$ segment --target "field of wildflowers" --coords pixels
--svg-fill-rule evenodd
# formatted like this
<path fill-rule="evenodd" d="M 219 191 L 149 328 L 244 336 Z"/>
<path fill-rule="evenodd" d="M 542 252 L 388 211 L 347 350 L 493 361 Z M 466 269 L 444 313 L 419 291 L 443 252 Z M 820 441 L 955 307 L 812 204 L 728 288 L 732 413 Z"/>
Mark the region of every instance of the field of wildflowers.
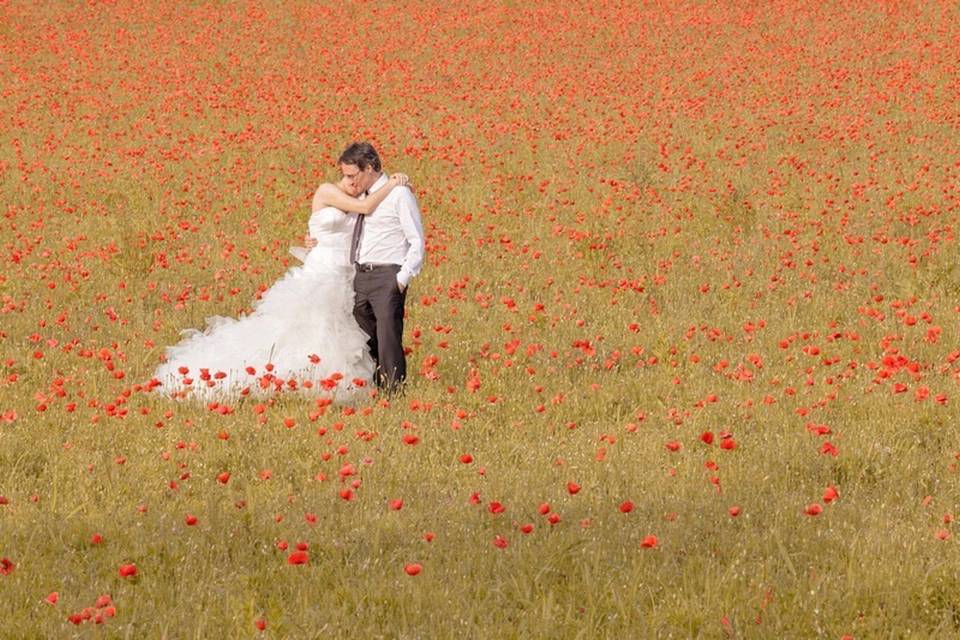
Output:
<path fill-rule="evenodd" d="M 960 504 L 960 267 L 956 237 L 960 199 L 960 11 L 953 2 L 435 2 L 0 2 L 0 210 L 0 637 L 614 637 L 793 638 L 956 637 L 960 630 L 960 557 L 953 521 Z M 238 316 L 292 264 L 287 249 L 302 237 L 314 188 L 337 175 L 333 162 L 348 141 L 372 140 L 391 169 L 413 176 L 427 236 L 427 262 L 407 297 L 410 382 L 403 397 L 339 406 L 289 393 L 203 404 L 160 398 L 149 380 L 166 347 L 210 315 Z"/>

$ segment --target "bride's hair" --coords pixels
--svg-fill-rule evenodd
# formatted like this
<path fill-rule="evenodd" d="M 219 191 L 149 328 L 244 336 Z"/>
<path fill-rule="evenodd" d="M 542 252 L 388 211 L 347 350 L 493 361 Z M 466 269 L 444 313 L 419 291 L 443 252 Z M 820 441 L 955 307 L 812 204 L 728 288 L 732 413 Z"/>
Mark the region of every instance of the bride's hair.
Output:
<path fill-rule="evenodd" d="M 368 167 L 372 167 L 374 171 L 381 172 L 381 161 L 376 149 L 368 142 L 364 141 L 351 143 L 343 152 L 337 162 L 338 165 L 342 164 L 355 165 L 362 171 Z"/>

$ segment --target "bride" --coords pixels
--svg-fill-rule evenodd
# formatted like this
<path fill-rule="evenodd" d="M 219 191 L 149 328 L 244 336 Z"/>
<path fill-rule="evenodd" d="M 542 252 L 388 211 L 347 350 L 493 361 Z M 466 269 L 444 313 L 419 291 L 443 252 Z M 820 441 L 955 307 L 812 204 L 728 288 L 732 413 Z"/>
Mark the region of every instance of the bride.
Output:
<path fill-rule="evenodd" d="M 166 349 L 165 359 L 152 376 L 163 394 L 176 398 L 210 399 L 294 390 L 310 395 L 320 395 L 343 401 L 358 393 L 372 380 L 374 364 L 367 347 L 368 337 L 353 318 L 353 280 L 355 267 L 349 259 L 355 216 L 344 211 L 365 215 L 373 212 L 394 187 L 408 185 L 408 176 L 394 173 L 385 187 L 360 200 L 349 179 L 320 185 L 313 198 L 308 234 L 318 241 L 313 249 L 290 249 L 304 264 L 288 270 L 255 304 L 252 312 L 237 319 L 216 316 L 208 319 L 205 331 L 187 330 L 183 341 Z"/>

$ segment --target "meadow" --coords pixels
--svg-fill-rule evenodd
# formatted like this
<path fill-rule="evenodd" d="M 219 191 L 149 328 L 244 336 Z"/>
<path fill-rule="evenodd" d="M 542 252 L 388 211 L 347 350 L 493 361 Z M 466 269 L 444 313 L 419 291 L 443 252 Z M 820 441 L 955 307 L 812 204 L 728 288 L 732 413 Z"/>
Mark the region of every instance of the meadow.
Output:
<path fill-rule="evenodd" d="M 960 557 L 953 522 L 960 500 L 960 269 L 956 236 L 960 199 L 960 10 L 953 2 L 477 2 L 29 2 L 0 2 L 0 550 L 0 637 L 235 638 L 953 638 L 960 635 Z M 316 184 L 338 177 L 335 159 L 351 140 L 373 141 L 390 170 L 412 175 L 426 230 L 427 258 L 407 301 L 408 385 L 402 397 L 369 396 L 348 407 L 290 393 L 201 403 L 160 398 L 150 379 L 167 346 L 211 315 L 240 315 L 293 264 L 287 247 L 300 243 Z"/>

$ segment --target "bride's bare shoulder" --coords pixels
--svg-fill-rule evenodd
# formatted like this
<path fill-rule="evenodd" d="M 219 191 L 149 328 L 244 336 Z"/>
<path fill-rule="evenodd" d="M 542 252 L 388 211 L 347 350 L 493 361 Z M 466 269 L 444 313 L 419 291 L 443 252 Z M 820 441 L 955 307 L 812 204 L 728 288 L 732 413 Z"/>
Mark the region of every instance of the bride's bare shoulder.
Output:
<path fill-rule="evenodd" d="M 324 182 L 319 185 L 316 190 L 315 194 L 326 195 L 337 193 L 341 193 L 340 189 L 335 184 L 328 182 Z"/>
<path fill-rule="evenodd" d="M 324 182 L 317 187 L 312 200 L 312 210 L 315 211 L 329 205 L 330 197 L 335 193 L 340 192 L 337 186 L 328 182 Z"/>

